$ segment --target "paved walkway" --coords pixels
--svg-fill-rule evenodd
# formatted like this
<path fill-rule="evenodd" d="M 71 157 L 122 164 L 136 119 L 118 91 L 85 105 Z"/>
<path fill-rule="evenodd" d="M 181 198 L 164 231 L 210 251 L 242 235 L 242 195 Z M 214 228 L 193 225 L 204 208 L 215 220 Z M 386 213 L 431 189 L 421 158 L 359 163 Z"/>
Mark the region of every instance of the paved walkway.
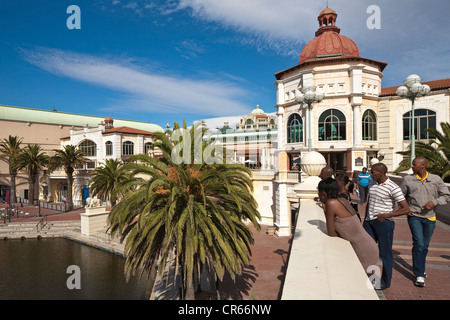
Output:
<path fill-rule="evenodd" d="M 439 299 L 450 300 L 450 225 L 438 221 L 431 242 L 428 255 L 426 269 L 428 277 L 424 288 L 414 287 L 413 280 L 411 250 L 412 245 L 410 231 L 405 217 L 395 218 L 396 225 L 394 235 L 394 267 L 391 287 L 382 291 L 382 298 L 389 300 L 432 300 Z M 262 225 L 259 233 L 251 227 L 254 233 L 255 243 L 251 248 L 252 256 L 250 263 L 245 269 L 242 275 L 234 281 L 229 277 L 225 276 L 224 281 L 220 283 L 220 292 L 228 298 L 236 300 L 248 299 L 265 300 L 276 300 L 280 299 L 288 262 L 292 237 L 281 237 L 271 236 L 266 233 L 267 226 Z M 47 214 L 50 221 L 63 220 L 80 220 L 80 212 L 85 212 L 82 208 L 66 213 L 61 213 L 41 208 L 41 214 Z M 19 214 L 19 218 L 13 217 L 10 222 L 29 221 L 39 221 L 39 217 L 34 216 L 38 211 L 38 207 L 26 206 L 20 209 L 30 215 Z M 0 204 L 0 209 L 7 206 Z M 362 205 L 359 212 L 364 212 Z M 0 219 L 1 224 L 4 219 Z"/>
<path fill-rule="evenodd" d="M 394 257 L 394 263 L 393 274 L 391 282 L 391 287 L 381 291 L 386 300 L 450 300 L 450 225 L 437 221 L 436 227 L 432 237 L 426 262 L 426 268 L 427 278 L 425 281 L 426 286 L 422 288 L 414 286 L 415 277 L 412 270 L 412 257 L 411 253 L 412 245 L 412 238 L 406 216 L 394 218 L 395 224 L 393 249 Z M 365 212 L 365 205 L 359 205 L 359 212 Z"/>

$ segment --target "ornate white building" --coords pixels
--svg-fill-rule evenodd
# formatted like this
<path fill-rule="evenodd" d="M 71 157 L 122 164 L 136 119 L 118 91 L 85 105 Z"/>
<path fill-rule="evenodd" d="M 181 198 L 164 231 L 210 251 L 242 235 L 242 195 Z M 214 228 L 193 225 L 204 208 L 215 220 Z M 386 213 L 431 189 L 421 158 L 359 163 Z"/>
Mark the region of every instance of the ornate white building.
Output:
<path fill-rule="evenodd" d="M 319 27 L 313 39 L 305 45 L 301 52 L 298 64 L 290 68 L 276 73 L 277 102 L 276 106 L 278 119 L 277 174 L 273 184 L 275 206 L 274 221 L 278 235 L 289 235 L 291 231 L 293 205 L 298 201 L 292 191 L 292 184 L 288 177 L 288 171 L 292 166 L 293 160 L 308 153 L 308 137 L 310 129 L 312 150 L 320 153 L 325 157 L 326 163 L 332 167 L 336 173 L 341 172 L 351 176 L 353 172 L 369 166 L 372 158 L 381 158 L 391 171 L 397 168 L 402 158 L 397 152 L 405 150 L 409 144 L 411 113 L 411 101 L 397 97 L 395 93 L 396 87 L 382 88 L 381 80 L 387 63 L 361 57 L 357 46 L 351 39 L 340 34 L 340 29 L 336 26 L 337 12 L 327 7 L 318 16 Z M 431 92 L 428 96 L 415 100 L 416 139 L 428 140 L 427 127 L 440 129 L 439 122 L 450 122 L 450 110 L 449 97 L 450 79 L 423 82 L 431 86 Z M 315 93 L 324 93 L 324 98 L 321 102 L 312 104 L 310 120 L 307 115 L 309 108 L 306 103 L 298 104 L 295 99 L 305 86 L 315 86 Z"/>
<path fill-rule="evenodd" d="M 133 155 L 138 154 L 149 154 L 155 156 L 159 156 L 159 151 L 154 149 L 154 133 L 149 131 L 126 126 L 114 127 L 114 120 L 110 117 L 108 117 L 96 127 L 91 127 L 87 126 L 81 129 L 70 129 L 70 136 L 61 138 L 61 146 L 70 145 L 75 145 L 84 153 L 89 160 L 83 167 L 76 168 L 74 175 L 73 198 L 74 205 L 79 206 L 84 204 L 89 195 L 89 183 L 92 171 L 96 168 L 104 164 L 107 159 L 119 159 L 125 162 Z M 52 172 L 49 176 L 43 177 L 42 181 L 48 186 L 49 194 L 49 200 L 57 202 L 64 201 L 67 196 L 67 183 L 65 171 L 61 170 Z"/>

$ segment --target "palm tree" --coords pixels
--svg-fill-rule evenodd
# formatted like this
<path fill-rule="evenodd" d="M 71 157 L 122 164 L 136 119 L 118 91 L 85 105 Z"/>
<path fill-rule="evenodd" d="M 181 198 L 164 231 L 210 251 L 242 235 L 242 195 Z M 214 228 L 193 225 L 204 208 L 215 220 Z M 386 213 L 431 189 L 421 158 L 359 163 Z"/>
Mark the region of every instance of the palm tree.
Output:
<path fill-rule="evenodd" d="M 20 152 L 20 146 L 23 140 L 17 136 L 13 136 L 9 135 L 9 137 L 4 139 L 0 140 L 0 159 L 7 163 L 9 168 L 9 173 L 11 180 L 11 188 L 10 203 L 16 203 L 16 182 L 17 170 L 14 166 L 15 159 Z"/>
<path fill-rule="evenodd" d="M 156 145 L 162 152 L 164 157 L 156 159 L 146 155 L 135 155 L 129 160 L 137 163 L 126 163 L 125 168 L 131 171 L 134 178 L 121 183 L 116 192 L 123 191 L 123 198 L 112 210 L 108 219 L 112 235 L 118 234 L 125 243 L 126 257 L 126 270 L 129 275 L 140 269 L 151 270 L 159 262 L 158 272 L 162 273 L 170 266 L 174 267 L 174 274 L 180 272 L 182 299 L 195 299 L 196 280 L 200 278 L 200 273 L 204 266 L 217 278 L 222 279 L 226 270 L 233 278 L 242 272 L 244 266 L 249 263 L 251 253 L 250 246 L 254 241 L 252 233 L 243 220 L 248 218 L 259 231 L 257 204 L 251 193 L 253 187 L 250 178 L 250 171 L 241 165 L 207 164 L 184 163 L 176 164 L 172 159 L 173 144 L 165 134 L 158 132 Z M 190 132 L 191 142 L 194 143 L 194 130 L 199 128 L 192 128 Z M 202 150 L 209 145 L 203 144 Z M 175 129 L 180 127 L 175 123 Z"/>
<path fill-rule="evenodd" d="M 28 144 L 25 148 L 21 150 L 15 161 L 15 167 L 19 170 L 23 170 L 27 172 L 29 183 L 28 196 L 29 204 L 34 205 L 34 188 L 39 171 L 46 167 L 49 161 L 49 157 L 43 152 L 41 146 L 36 144 Z"/>
<path fill-rule="evenodd" d="M 432 173 L 439 175 L 446 182 L 450 182 L 450 123 L 446 122 L 441 122 L 440 125 L 443 133 L 434 128 L 429 128 L 427 131 L 435 137 L 427 142 L 419 141 L 416 142 L 416 156 L 422 156 L 426 158 L 428 162 L 428 166 L 427 170 Z M 410 169 L 410 145 L 406 151 L 396 152 L 406 157 L 400 162 L 399 167 L 393 173 L 398 173 L 402 171 Z"/>
<path fill-rule="evenodd" d="M 73 197 L 72 193 L 73 179 L 74 168 L 84 165 L 88 160 L 85 156 L 84 153 L 73 145 L 67 145 L 62 149 L 54 149 L 55 154 L 50 158 L 49 167 L 50 170 L 55 170 L 60 168 L 64 169 L 67 176 L 68 186 L 68 196 L 67 201 L 69 210 L 73 210 Z"/>
<path fill-rule="evenodd" d="M 109 199 L 111 203 L 111 207 L 115 205 L 117 197 L 113 192 L 116 186 L 127 179 L 127 171 L 123 170 L 123 164 L 121 160 L 115 159 L 107 159 L 104 165 L 96 168 L 93 173 L 93 177 L 90 182 L 91 191 L 93 196 L 97 196 L 104 201 Z"/>

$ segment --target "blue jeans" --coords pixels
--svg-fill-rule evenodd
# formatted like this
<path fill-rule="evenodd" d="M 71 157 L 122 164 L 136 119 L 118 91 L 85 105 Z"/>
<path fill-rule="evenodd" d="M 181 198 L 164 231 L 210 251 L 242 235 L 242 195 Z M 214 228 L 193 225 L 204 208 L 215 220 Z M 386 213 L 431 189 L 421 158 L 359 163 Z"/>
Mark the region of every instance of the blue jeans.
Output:
<path fill-rule="evenodd" d="M 393 254 L 392 250 L 394 229 L 395 229 L 395 222 L 390 220 L 380 221 L 377 219 L 374 220 L 365 220 L 363 224 L 364 228 L 373 239 L 377 242 L 379 250 L 379 256 L 383 263 L 381 282 L 381 286 L 382 285 L 389 287 L 391 282 L 392 277 L 393 263 Z"/>
<path fill-rule="evenodd" d="M 412 249 L 413 267 L 413 272 L 416 277 L 424 277 L 425 271 L 426 255 L 427 257 L 429 243 L 435 228 L 436 222 L 428 220 L 427 218 L 424 218 L 413 216 L 408 217 L 408 222 L 412 235 L 413 245 Z"/>

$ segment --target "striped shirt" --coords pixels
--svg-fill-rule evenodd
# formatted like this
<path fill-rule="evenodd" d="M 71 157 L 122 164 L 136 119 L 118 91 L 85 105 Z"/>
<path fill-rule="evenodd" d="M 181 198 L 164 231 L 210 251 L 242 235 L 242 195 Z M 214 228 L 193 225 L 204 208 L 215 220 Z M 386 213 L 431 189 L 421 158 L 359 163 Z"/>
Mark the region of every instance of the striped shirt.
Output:
<path fill-rule="evenodd" d="M 394 182 L 387 177 L 387 180 L 380 184 L 376 184 L 369 188 L 369 200 L 368 207 L 369 205 L 367 220 L 373 220 L 377 218 L 376 216 L 379 214 L 389 213 L 394 211 L 396 203 L 402 202 L 405 198 L 399 186 Z"/>

